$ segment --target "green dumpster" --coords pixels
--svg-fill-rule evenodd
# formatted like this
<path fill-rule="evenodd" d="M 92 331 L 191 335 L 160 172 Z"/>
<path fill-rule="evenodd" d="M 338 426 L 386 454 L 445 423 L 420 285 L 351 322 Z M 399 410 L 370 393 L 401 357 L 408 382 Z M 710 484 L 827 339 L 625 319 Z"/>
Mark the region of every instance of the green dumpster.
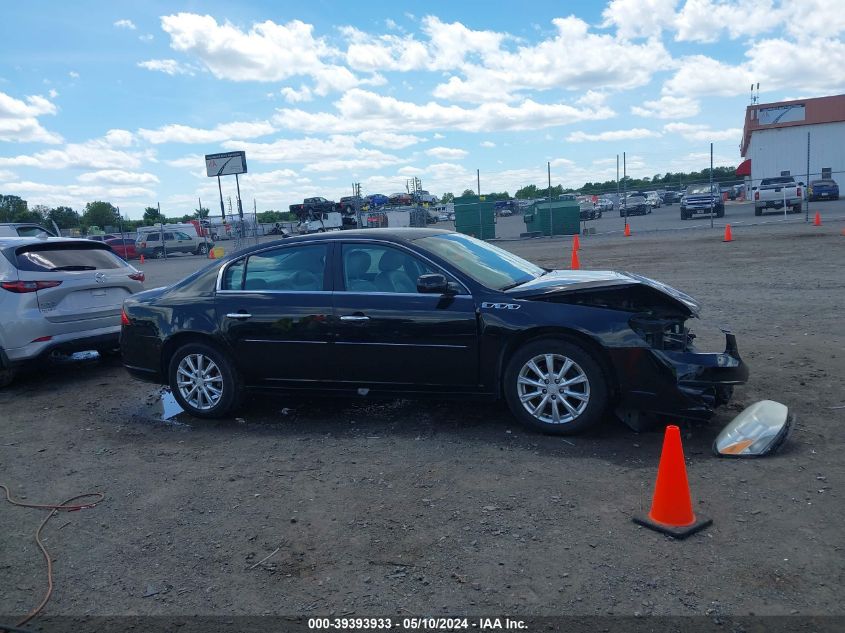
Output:
<path fill-rule="evenodd" d="M 535 203 L 524 216 L 527 232 L 538 232 L 545 236 L 558 235 L 574 235 L 580 233 L 580 207 L 577 200 L 558 200 L 556 201 Z"/>
<path fill-rule="evenodd" d="M 454 199 L 455 231 L 485 240 L 495 238 L 495 201 L 485 199 L 485 196 L 465 196 Z"/>

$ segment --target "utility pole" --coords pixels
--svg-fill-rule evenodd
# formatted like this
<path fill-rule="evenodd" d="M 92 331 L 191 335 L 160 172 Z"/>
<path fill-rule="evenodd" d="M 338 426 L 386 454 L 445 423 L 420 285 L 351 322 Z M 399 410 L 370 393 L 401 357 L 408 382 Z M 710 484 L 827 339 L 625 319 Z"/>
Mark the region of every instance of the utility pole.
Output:
<path fill-rule="evenodd" d="M 712 229 L 714 225 L 713 214 L 714 209 L 713 182 L 713 144 L 711 141 L 710 146 L 710 170 L 709 174 L 710 194 L 710 223 Z"/>
<path fill-rule="evenodd" d="M 553 222 L 552 217 L 553 213 L 551 188 L 550 162 L 551 161 L 547 161 L 548 187 L 548 202 L 550 229 L 550 237 L 554 236 L 553 235 Z"/>
<path fill-rule="evenodd" d="M 617 197 L 616 201 L 618 206 L 619 200 L 619 192 L 620 194 L 619 185 L 619 156 L 617 153 L 616 158 L 616 189 Z M 615 206 L 614 209 L 615 211 Z"/>
<path fill-rule="evenodd" d="M 223 198 L 222 193 L 222 187 L 221 182 L 219 174 L 217 177 L 220 200 L 221 218 L 224 225 L 225 225 L 225 210 Z"/>
<path fill-rule="evenodd" d="M 628 223 L 627 204 L 627 183 L 626 160 L 626 152 L 623 152 L 623 196 L 624 218 L 624 223 L 626 227 Z"/>
<path fill-rule="evenodd" d="M 240 237 L 243 238 L 244 234 L 244 222 L 242 205 L 241 196 L 239 185 L 238 174 L 236 173 L 237 201 L 238 211 L 240 222 Z"/>
<path fill-rule="evenodd" d="M 807 135 L 807 167 L 806 172 L 807 172 L 804 190 L 806 197 L 806 205 L 805 222 L 809 222 L 809 195 L 808 190 L 810 183 L 809 174 L 810 176 L 810 133 L 808 130 Z"/>
<path fill-rule="evenodd" d="M 206 254 L 208 251 L 208 235 L 210 228 L 205 226 L 203 223 L 201 197 L 198 197 L 198 220 L 204 237 L 204 241 L 206 248 Z M 210 227 L 210 221 L 209 224 Z"/>
<path fill-rule="evenodd" d="M 480 198 L 481 195 L 480 184 L 480 169 L 477 169 L 477 194 Z"/>
<path fill-rule="evenodd" d="M 160 202 L 157 202 L 157 206 L 159 222 L 160 226 L 160 237 L 162 246 L 162 250 L 164 258 L 167 259 L 167 254 L 165 236 L 164 232 L 163 219 L 161 212 L 160 206 Z"/>

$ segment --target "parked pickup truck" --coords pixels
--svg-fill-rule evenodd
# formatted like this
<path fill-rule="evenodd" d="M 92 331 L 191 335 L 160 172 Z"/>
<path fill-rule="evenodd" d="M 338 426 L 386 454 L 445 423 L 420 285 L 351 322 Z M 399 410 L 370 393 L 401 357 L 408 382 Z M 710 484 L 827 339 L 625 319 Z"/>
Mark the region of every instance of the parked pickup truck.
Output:
<path fill-rule="evenodd" d="M 708 185 L 690 185 L 682 197 L 680 203 L 680 216 L 682 220 L 690 219 L 697 214 L 703 214 L 710 215 L 712 211 L 718 219 L 725 216 L 725 209 L 721 189 L 719 183 L 714 183 L 712 186 Z"/>
<path fill-rule="evenodd" d="M 334 201 L 330 201 L 322 197 L 305 198 L 302 204 L 289 205 L 289 211 L 299 216 L 307 215 L 309 213 L 328 213 L 336 210 L 336 205 Z"/>
<path fill-rule="evenodd" d="M 791 208 L 791 213 L 800 213 L 803 199 L 803 182 L 796 184 L 794 178 L 790 176 L 780 176 L 782 177 L 765 178 L 761 180 L 761 184 L 752 188 L 756 216 L 761 216 L 765 209 L 782 209 L 786 206 Z"/>

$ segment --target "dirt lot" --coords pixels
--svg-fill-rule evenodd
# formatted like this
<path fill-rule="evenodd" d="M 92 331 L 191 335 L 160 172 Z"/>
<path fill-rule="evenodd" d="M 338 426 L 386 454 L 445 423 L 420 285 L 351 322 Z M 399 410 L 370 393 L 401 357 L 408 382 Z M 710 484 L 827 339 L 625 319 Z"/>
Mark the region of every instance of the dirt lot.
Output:
<path fill-rule="evenodd" d="M 662 436 L 659 432 L 637 434 L 611 419 L 597 433 L 566 439 L 540 436 L 516 426 L 503 405 L 473 403 L 256 398 L 234 419 L 211 424 L 182 417 L 162 423 L 157 390 L 128 378 L 116 360 L 59 368 L 23 379 L 0 393 L 0 479 L 28 501 L 57 501 L 85 491 L 103 491 L 107 499 L 99 508 L 56 516 L 44 532 L 55 562 L 56 590 L 46 614 L 304 614 L 309 615 L 588 614 L 843 615 L 843 533 L 845 328 L 842 323 L 845 239 L 839 226 L 786 225 L 734 231 L 735 242 L 723 244 L 720 232 L 701 231 L 582 239 L 581 267 L 629 270 L 658 278 L 692 294 L 704 305 L 704 320 L 732 326 L 752 373 L 749 385 L 738 389 L 733 403 L 706 426 L 682 426 L 693 497 L 698 510 L 714 518 L 714 526 L 682 542 L 635 526 L 629 517 L 649 504 Z M 44 513 L 1 505 L 0 514 L 0 614 L 23 614 L 41 598 L 45 583 L 43 563 L 31 535 Z M 783 400 L 797 415 L 798 424 L 781 454 L 760 460 L 718 460 L 709 450 L 717 431 L 739 410 L 762 397 Z M 568 265 L 568 242 L 540 240 L 505 246 L 543 265 Z M 715 329 L 704 327 L 706 341 L 722 346 Z"/>

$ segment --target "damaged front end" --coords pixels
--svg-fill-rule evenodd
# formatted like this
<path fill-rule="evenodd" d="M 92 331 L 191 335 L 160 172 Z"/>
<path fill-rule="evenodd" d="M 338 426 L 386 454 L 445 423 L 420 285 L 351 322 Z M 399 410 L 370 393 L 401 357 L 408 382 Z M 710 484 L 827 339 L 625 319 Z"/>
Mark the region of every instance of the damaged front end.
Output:
<path fill-rule="evenodd" d="M 630 387 L 623 390 L 620 408 L 694 419 L 709 420 L 715 408 L 729 402 L 735 385 L 746 383 L 750 372 L 739 354 L 735 335 L 726 329 L 721 329 L 725 336 L 724 352 L 704 352 L 697 350 L 694 344 L 695 335 L 685 324 L 685 318 L 681 316 L 659 317 L 638 314 L 630 319 L 631 328 L 647 343 L 651 359 L 640 359 L 637 364 L 648 363 L 652 371 L 625 372 L 624 382 Z M 631 356 L 640 357 L 638 352 L 630 349 L 625 351 L 615 349 L 616 353 L 630 357 L 623 364 L 629 366 Z M 652 379 L 644 377 L 648 372 Z"/>
<path fill-rule="evenodd" d="M 532 299 L 611 310 L 617 315 L 612 324 L 600 337 L 610 358 L 618 388 L 617 415 L 635 428 L 648 425 L 645 419 L 659 417 L 706 420 L 712 416 L 715 408 L 729 402 L 735 385 L 747 382 L 749 371 L 739 354 L 735 336 L 724 328 L 725 347 L 723 352 L 702 352 L 695 348 L 695 334 L 685 325 L 689 319 L 699 317 L 699 306 L 690 296 L 660 282 L 636 274 L 592 271 L 580 276 L 578 271 L 554 272 L 550 283 L 534 289 Z"/>

